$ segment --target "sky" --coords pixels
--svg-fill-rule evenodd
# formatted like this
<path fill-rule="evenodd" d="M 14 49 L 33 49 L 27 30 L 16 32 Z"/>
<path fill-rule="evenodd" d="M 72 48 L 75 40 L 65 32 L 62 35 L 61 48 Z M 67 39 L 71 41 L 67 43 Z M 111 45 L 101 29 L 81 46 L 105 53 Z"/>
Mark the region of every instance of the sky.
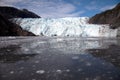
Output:
<path fill-rule="evenodd" d="M 28 9 L 28 10 L 33 12 L 44 18 L 53 18 L 74 17 L 92 17 L 94 15 L 104 11 L 110 9 L 114 8 L 116 5 L 116 4 L 120 3 L 120 0 L 0 0 L 0 6 L 11 6 L 21 9 L 26 8 L 24 9 Z"/>

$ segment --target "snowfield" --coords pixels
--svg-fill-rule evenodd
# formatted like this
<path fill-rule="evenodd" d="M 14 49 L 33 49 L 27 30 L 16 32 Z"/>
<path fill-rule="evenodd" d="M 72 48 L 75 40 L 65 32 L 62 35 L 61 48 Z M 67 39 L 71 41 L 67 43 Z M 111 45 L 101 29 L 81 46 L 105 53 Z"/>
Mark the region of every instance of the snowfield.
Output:
<path fill-rule="evenodd" d="M 33 33 L 36 35 L 49 36 L 72 36 L 87 37 L 116 37 L 117 35 L 117 29 L 111 29 L 110 30 L 109 25 L 101 25 L 89 24 L 88 22 L 89 18 L 87 17 L 69 17 L 67 18 L 16 18 L 12 19 L 13 22 L 18 24 L 19 25 L 24 29 Z"/>

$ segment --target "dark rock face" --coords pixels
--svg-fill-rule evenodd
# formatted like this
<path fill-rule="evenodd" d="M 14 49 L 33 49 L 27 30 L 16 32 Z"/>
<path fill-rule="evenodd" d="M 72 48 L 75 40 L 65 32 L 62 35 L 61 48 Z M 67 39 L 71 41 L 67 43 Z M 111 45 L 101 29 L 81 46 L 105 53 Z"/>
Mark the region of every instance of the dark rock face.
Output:
<path fill-rule="evenodd" d="M 4 17 L 8 19 L 13 18 L 39 18 L 41 17 L 35 14 L 36 13 L 31 12 L 26 9 L 20 10 L 16 8 L 12 7 L 8 7 L 7 6 L 3 7 L 0 7 L 0 12 Z"/>
<path fill-rule="evenodd" d="M 20 10 L 16 8 L 12 7 L 0 7 L 0 36 L 36 36 L 34 34 L 25 30 L 24 30 L 18 25 L 14 23 L 13 23 L 7 19 L 16 18 L 39 18 L 41 17 L 35 14 L 36 13 L 31 12 L 26 9 Z"/>
<path fill-rule="evenodd" d="M 3 16 L 0 14 L 0 36 L 36 36 L 34 34 L 25 30 L 24 30 L 19 26 L 11 22 Z"/>
<path fill-rule="evenodd" d="M 97 14 L 94 16 L 90 18 L 89 23 L 98 24 L 110 24 L 111 28 L 116 28 L 120 27 L 120 2 L 116 7 L 110 10 L 108 10 L 99 14 Z"/>

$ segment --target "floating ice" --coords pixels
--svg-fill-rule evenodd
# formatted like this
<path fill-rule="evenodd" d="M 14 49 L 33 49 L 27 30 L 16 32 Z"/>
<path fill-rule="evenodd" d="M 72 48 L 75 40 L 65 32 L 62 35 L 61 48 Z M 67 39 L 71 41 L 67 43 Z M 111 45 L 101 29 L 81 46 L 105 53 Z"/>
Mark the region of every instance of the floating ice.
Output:
<path fill-rule="evenodd" d="M 92 63 L 88 62 L 87 61 L 86 66 L 91 66 L 91 64 Z"/>
<path fill-rule="evenodd" d="M 62 71 L 60 70 L 55 71 L 58 73 L 62 73 Z"/>
<path fill-rule="evenodd" d="M 70 72 L 69 68 L 68 70 L 67 68 L 66 72 Z"/>
<path fill-rule="evenodd" d="M 39 63 L 39 61 L 35 61 L 35 63 Z"/>
<path fill-rule="evenodd" d="M 78 71 L 82 71 L 82 69 L 78 69 Z"/>
<path fill-rule="evenodd" d="M 73 17 L 75 18 L 70 17 L 68 18 L 54 18 L 56 19 L 52 18 L 16 18 L 12 20 L 14 22 L 18 24 L 24 29 L 33 33 L 37 35 L 52 36 L 72 36 L 87 37 L 116 37 L 117 33 L 117 29 L 110 29 L 108 25 L 102 25 L 88 24 L 88 22 L 89 18 L 87 17 Z"/>
<path fill-rule="evenodd" d="M 72 59 L 77 60 L 75 59 L 79 59 L 79 56 L 73 56 Z"/>
<path fill-rule="evenodd" d="M 14 71 L 10 71 L 10 74 L 14 74 Z"/>
<path fill-rule="evenodd" d="M 35 72 L 39 74 L 44 74 L 46 72 L 43 70 L 39 70 Z"/>
<path fill-rule="evenodd" d="M 24 67 L 20 67 L 20 69 L 24 69 Z"/>

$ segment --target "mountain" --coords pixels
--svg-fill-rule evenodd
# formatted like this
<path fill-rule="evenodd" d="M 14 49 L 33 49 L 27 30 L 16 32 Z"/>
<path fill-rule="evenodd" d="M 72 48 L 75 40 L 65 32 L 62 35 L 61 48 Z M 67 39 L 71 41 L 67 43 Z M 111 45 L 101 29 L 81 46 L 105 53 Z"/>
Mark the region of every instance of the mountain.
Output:
<path fill-rule="evenodd" d="M 0 12 L 4 17 L 8 19 L 13 18 L 39 18 L 41 17 L 32 12 L 27 10 L 28 9 L 22 9 L 22 10 L 12 7 L 5 6 L 1 6 L 0 8 Z"/>
<path fill-rule="evenodd" d="M 94 16 L 90 18 L 89 23 L 96 24 L 110 24 L 111 29 L 112 28 L 116 28 L 120 27 L 120 3 L 116 5 L 116 7 L 110 10 L 105 11 L 99 14 L 97 14 Z"/>
<path fill-rule="evenodd" d="M 25 30 L 24 30 L 19 26 L 16 24 L 9 21 L 8 19 L 4 18 L 5 17 L 0 14 L 0 36 L 34 36 L 34 34 Z"/>
<path fill-rule="evenodd" d="M 10 21 L 9 19 L 14 18 L 39 18 L 41 17 L 32 12 L 27 10 L 27 9 L 20 10 L 16 8 L 12 7 L 2 6 L 0 8 L 0 36 L 36 36 L 34 34 L 28 31 L 22 29 L 20 25 L 17 25 L 17 24 Z"/>

